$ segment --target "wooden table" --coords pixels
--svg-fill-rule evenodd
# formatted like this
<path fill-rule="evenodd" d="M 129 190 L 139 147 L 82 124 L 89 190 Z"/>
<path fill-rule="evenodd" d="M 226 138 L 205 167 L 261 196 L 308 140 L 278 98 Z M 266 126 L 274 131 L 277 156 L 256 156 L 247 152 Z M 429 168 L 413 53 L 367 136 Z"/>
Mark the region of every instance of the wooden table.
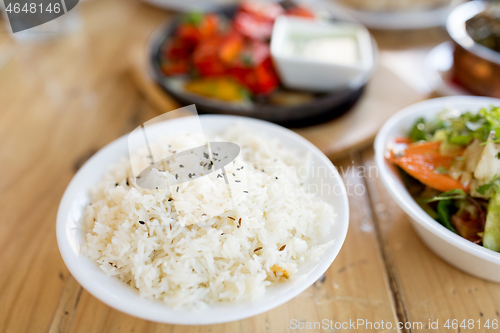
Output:
<path fill-rule="evenodd" d="M 499 320 L 500 302 L 500 285 L 484 281 L 465 274 L 445 263 L 428 250 L 413 231 L 406 216 L 387 195 L 377 176 L 371 149 L 351 153 L 349 158 L 336 161 L 350 192 L 351 216 L 349 232 L 343 248 L 323 281 L 319 281 L 293 300 L 267 313 L 245 320 L 222 325 L 191 327 L 155 324 L 126 315 L 103 304 L 81 288 L 69 273 L 59 255 L 55 234 L 56 211 L 63 192 L 75 172 L 88 157 L 106 144 L 157 114 L 140 95 L 128 75 L 128 47 L 132 41 L 145 40 L 154 28 L 170 15 L 134 0 L 99 0 L 79 4 L 83 27 L 80 32 L 40 44 L 15 44 L 6 33 L 0 34 L 0 178 L 0 305 L 0 332 L 11 332 L 291 332 L 290 323 L 292 318 L 305 323 L 326 319 L 344 323 L 361 319 L 375 323 L 385 322 L 422 323 L 422 329 L 374 329 L 365 331 L 448 332 L 441 327 L 447 319 Z M 407 85 L 416 101 L 429 96 L 418 76 L 424 54 L 431 47 L 446 39 L 445 33 L 438 29 L 421 32 L 404 33 L 374 32 L 381 49 L 381 67 L 393 73 L 393 84 Z M 377 103 L 399 99 L 381 81 Z M 441 330 L 429 330 L 428 321 L 439 321 Z M 405 66 L 404 60 L 412 59 L 411 66 Z M 475 329 L 484 333 L 488 329 Z"/>

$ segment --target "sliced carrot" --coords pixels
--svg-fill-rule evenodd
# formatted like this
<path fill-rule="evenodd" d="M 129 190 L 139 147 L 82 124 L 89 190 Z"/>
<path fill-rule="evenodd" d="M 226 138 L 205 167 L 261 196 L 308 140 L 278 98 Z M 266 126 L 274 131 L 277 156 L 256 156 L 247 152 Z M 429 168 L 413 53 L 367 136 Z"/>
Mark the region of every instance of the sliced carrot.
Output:
<path fill-rule="evenodd" d="M 420 142 L 411 144 L 400 154 L 396 155 L 392 154 L 390 158 L 391 162 L 399 166 L 410 175 L 426 185 L 437 190 L 444 192 L 457 189 L 469 190 L 461 185 L 460 181 L 452 178 L 449 175 L 437 173 L 439 167 L 449 170 L 455 160 L 455 157 L 444 156 L 439 153 L 440 142 Z"/>

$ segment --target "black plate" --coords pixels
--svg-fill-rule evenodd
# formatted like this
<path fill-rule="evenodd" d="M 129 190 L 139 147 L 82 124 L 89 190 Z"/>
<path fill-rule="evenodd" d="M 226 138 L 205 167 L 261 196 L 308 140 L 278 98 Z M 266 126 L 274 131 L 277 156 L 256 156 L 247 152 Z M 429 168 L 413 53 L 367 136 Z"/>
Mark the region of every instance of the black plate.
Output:
<path fill-rule="evenodd" d="M 248 105 L 243 105 L 204 97 L 184 90 L 171 83 L 175 81 L 164 74 L 159 66 L 162 46 L 173 34 L 181 18 L 180 16 L 155 32 L 150 48 L 150 62 L 152 73 L 156 82 L 177 101 L 183 105 L 195 104 L 199 113 L 226 114 L 253 117 L 269 121 L 289 127 L 299 127 L 308 126 L 336 118 L 350 109 L 362 95 L 366 82 L 359 87 L 340 90 L 331 93 L 315 94 L 314 99 L 306 103 L 288 106 L 284 106 L 266 103 L 253 102 Z M 219 13 L 230 19 L 234 14 L 237 7 L 231 6 L 213 12 Z"/>

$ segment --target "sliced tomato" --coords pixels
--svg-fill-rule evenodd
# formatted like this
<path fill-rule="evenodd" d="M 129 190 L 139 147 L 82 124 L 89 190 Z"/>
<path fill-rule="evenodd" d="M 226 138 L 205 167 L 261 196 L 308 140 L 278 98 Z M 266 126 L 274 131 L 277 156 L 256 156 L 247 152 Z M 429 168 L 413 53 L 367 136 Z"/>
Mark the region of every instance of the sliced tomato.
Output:
<path fill-rule="evenodd" d="M 193 54 L 193 64 L 194 66 L 201 76 L 218 76 L 226 74 L 226 67 L 219 57 L 218 52 L 220 46 L 223 41 L 223 39 L 219 37 L 213 37 L 202 41 L 196 48 Z"/>
<path fill-rule="evenodd" d="M 252 16 L 257 20 L 274 22 L 275 19 L 280 15 L 284 13 L 283 7 L 277 3 L 273 3 L 273 2 L 253 0 L 254 1 L 245 1 L 240 5 L 239 10 Z"/>
<path fill-rule="evenodd" d="M 272 65 L 271 59 L 267 58 L 256 67 L 251 67 L 245 66 L 243 62 L 229 69 L 229 73 L 242 84 L 250 89 L 254 94 L 261 95 L 265 95 L 270 93 L 278 87 L 279 81 Z"/>
<path fill-rule="evenodd" d="M 214 77 L 210 78 L 199 78 L 186 83 L 185 88 L 189 91 L 203 96 L 229 101 L 240 101 L 245 99 L 247 95 L 244 88 L 237 82 L 234 79 L 226 77 Z"/>
<path fill-rule="evenodd" d="M 302 6 L 295 6 L 287 10 L 285 14 L 289 16 L 295 16 L 305 18 L 315 18 L 315 17 L 314 13 L 310 10 Z"/>
<path fill-rule="evenodd" d="M 268 94 L 278 87 L 279 83 L 279 80 L 272 63 L 270 56 L 269 44 L 257 41 L 253 41 L 242 51 L 238 59 L 229 70 L 229 73 L 242 84 L 250 89 L 255 94 Z"/>
<path fill-rule="evenodd" d="M 161 64 L 161 68 L 164 74 L 168 76 L 174 75 L 178 75 L 187 74 L 189 70 L 189 64 L 188 60 L 184 59 L 180 59 L 182 60 L 169 60 L 165 61 Z"/>
<path fill-rule="evenodd" d="M 258 94 L 269 94 L 276 89 L 279 85 L 279 80 L 274 68 L 272 61 L 270 57 L 268 57 L 257 67 L 255 71 L 257 86 L 252 89 Z"/>
<path fill-rule="evenodd" d="M 225 37 L 220 46 L 218 51 L 218 55 L 222 62 L 228 65 L 234 62 L 240 54 L 245 47 L 245 43 L 244 38 L 241 34 L 236 31 L 232 31 L 229 35 Z"/>
<path fill-rule="evenodd" d="M 217 14 L 211 13 L 206 14 L 196 13 L 189 13 L 185 18 L 184 22 L 180 24 L 177 28 L 176 35 L 185 42 L 190 43 L 194 46 L 198 45 L 201 41 L 212 36 L 217 35 L 220 29 L 220 20 Z"/>
<path fill-rule="evenodd" d="M 273 27 L 273 21 L 264 20 L 260 20 L 249 14 L 245 12 L 238 12 L 235 16 L 233 20 L 233 26 L 235 30 L 239 32 L 243 35 L 251 39 L 260 40 L 265 41 L 270 39 L 272 33 Z"/>

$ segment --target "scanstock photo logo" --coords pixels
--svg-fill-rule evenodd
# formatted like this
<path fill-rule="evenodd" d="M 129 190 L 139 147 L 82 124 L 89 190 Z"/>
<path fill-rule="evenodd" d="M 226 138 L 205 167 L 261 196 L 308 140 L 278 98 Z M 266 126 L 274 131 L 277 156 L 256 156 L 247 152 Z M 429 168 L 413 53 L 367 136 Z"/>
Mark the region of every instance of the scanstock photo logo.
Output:
<path fill-rule="evenodd" d="M 35 27 L 53 20 L 67 13 L 74 8 L 78 4 L 79 0 L 3 0 L 4 2 L 5 13 L 6 13 L 13 33 L 20 32 Z"/>
<path fill-rule="evenodd" d="M 208 142 L 194 104 L 181 109 L 194 115 L 197 119 L 196 125 L 190 128 L 187 139 L 182 140 L 181 145 L 188 148 L 178 152 L 174 145 L 165 143 L 165 139 L 172 135 L 162 129 L 162 121 L 169 119 L 169 114 L 164 114 L 156 117 L 139 126 L 129 134 L 128 139 L 129 154 L 133 174 L 137 185 L 143 188 L 152 190 L 169 191 L 170 195 L 168 200 L 173 202 L 176 211 L 177 221 L 172 221 L 173 225 L 182 227 L 194 224 L 202 226 L 206 220 L 232 210 L 237 211 L 235 203 L 241 201 L 248 191 L 245 164 L 240 153 L 240 148 L 237 144 L 230 142 Z M 205 181 L 205 177 L 211 178 L 209 182 Z"/>

